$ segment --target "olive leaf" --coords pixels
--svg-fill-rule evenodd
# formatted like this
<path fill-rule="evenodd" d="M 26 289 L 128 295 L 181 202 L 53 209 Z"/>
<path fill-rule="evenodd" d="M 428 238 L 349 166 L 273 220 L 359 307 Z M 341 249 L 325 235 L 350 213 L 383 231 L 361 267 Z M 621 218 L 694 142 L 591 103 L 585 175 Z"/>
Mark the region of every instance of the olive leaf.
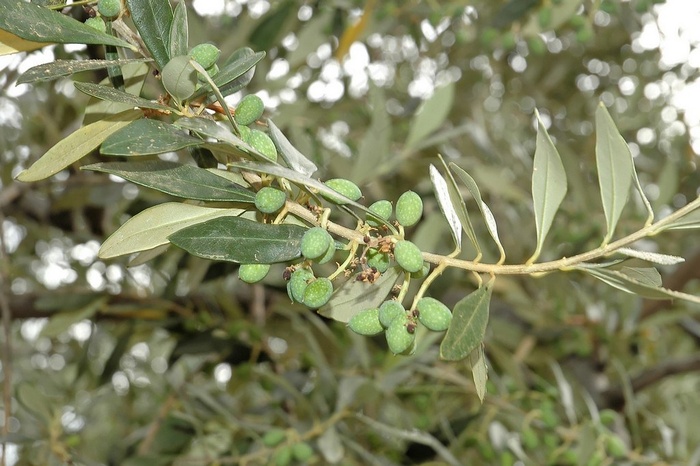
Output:
<path fill-rule="evenodd" d="M 489 315 L 489 306 L 493 284 L 489 283 L 477 289 L 458 302 L 453 309 L 453 317 L 449 328 L 440 346 L 440 358 L 451 361 L 461 360 L 465 358 L 483 342 Z"/>
<path fill-rule="evenodd" d="M 474 179 L 464 170 L 453 162 L 449 163 L 450 168 L 457 176 L 467 188 L 472 196 L 475 200 L 481 212 L 489 233 L 499 249 L 500 257 L 498 263 L 504 263 L 506 255 L 498 234 L 497 226 L 494 215 L 486 203 L 482 200 L 480 191 Z"/>
<path fill-rule="evenodd" d="M 627 200 L 635 171 L 629 148 L 617 130 L 605 106 L 601 102 L 596 111 L 596 162 L 602 201 L 606 220 L 607 232 L 602 244 L 607 244 L 612 237 L 616 226 Z"/>
<path fill-rule="evenodd" d="M 173 18 L 170 29 L 170 56 L 173 57 L 188 54 L 188 49 L 189 33 L 186 0 L 180 0 L 175 7 L 173 15 Z"/>
<path fill-rule="evenodd" d="M 148 108 L 163 111 L 168 113 L 174 110 L 167 106 L 151 101 L 112 87 L 85 82 L 74 82 L 74 86 L 80 91 L 90 96 L 103 100 L 119 103 L 126 104 L 132 107 Z"/>
<path fill-rule="evenodd" d="M 97 30 L 74 19 L 70 16 L 62 14 L 41 6 L 21 0 L 5 0 L 0 3 L 0 30 L 8 31 L 21 38 L 30 41 L 46 43 L 75 44 L 94 44 L 111 45 L 128 48 L 137 51 L 136 47 L 116 37 Z"/>
<path fill-rule="evenodd" d="M 137 156 L 159 154 L 179 150 L 185 148 L 204 144 L 203 140 L 186 134 L 174 125 L 161 121 L 144 118 L 133 122 L 113 134 L 105 140 L 100 149 L 101 154 L 120 156 Z"/>
<path fill-rule="evenodd" d="M 235 202 L 253 203 L 255 199 L 254 193 L 230 182 L 224 178 L 205 169 L 190 165 L 184 165 L 179 163 L 159 160 L 149 160 L 151 161 L 128 162 L 111 162 L 92 164 L 80 168 L 84 170 L 90 170 L 113 174 L 131 182 L 157 190 L 174 196 L 197 200 L 210 201 Z"/>
<path fill-rule="evenodd" d="M 448 223 L 455 244 L 457 248 L 461 249 L 461 234 L 463 226 L 452 202 L 447 183 L 435 166 L 431 164 L 429 170 L 434 192 L 440 208 L 444 216 Z M 468 224 L 469 228 L 472 225 Z M 466 227 L 464 227 L 466 232 Z"/>
<path fill-rule="evenodd" d="M 237 216 L 245 211 L 241 209 L 232 209 L 212 208 L 180 203 L 171 202 L 158 205 L 144 210 L 132 217 L 104 241 L 98 253 L 99 257 L 105 259 L 152 249 L 169 243 L 168 236 L 182 229 L 192 225 L 223 216 Z"/>
<path fill-rule="evenodd" d="M 121 66 L 134 63 L 144 63 L 151 62 L 153 59 L 145 58 L 138 59 L 94 60 L 56 60 L 50 63 L 34 66 L 23 73 L 17 80 L 17 84 L 48 81 L 73 74 L 92 70 L 103 69 L 112 66 Z M 77 82 L 74 84 L 85 84 Z"/>
<path fill-rule="evenodd" d="M 170 35 L 171 25 L 173 21 L 173 11 L 169 0 L 126 0 L 127 5 L 131 14 L 131 18 L 148 50 L 153 57 L 159 70 L 163 69 L 170 59 Z"/>
<path fill-rule="evenodd" d="M 486 360 L 484 350 L 484 345 L 480 343 L 477 348 L 470 353 L 470 363 L 472 372 L 472 376 L 476 389 L 477 395 L 482 403 L 483 403 L 486 393 L 486 384 L 488 380 L 488 368 L 486 364 Z"/>
<path fill-rule="evenodd" d="M 289 168 L 296 171 L 305 176 L 310 176 L 318 170 L 317 166 L 292 145 L 283 133 L 269 118 L 267 121 L 271 139 L 272 139 L 281 157 Z"/>
<path fill-rule="evenodd" d="M 535 251 L 527 263 L 532 263 L 539 257 L 544 241 L 553 221 L 555 215 L 567 191 L 567 179 L 561 159 L 537 111 L 536 116 L 538 128 L 537 132 L 536 147 L 533 164 L 532 185 L 532 192 L 537 238 L 537 245 Z"/>
<path fill-rule="evenodd" d="M 214 219 L 178 230 L 167 238 L 173 244 L 196 256 L 208 259 L 250 264 L 268 264 L 292 260 L 301 256 L 300 246 L 303 235 L 308 229 L 298 225 L 282 224 L 265 224 L 244 218 L 228 216 Z"/>
<path fill-rule="evenodd" d="M 414 149 L 416 145 L 442 125 L 451 110 L 454 100 L 455 85 L 452 82 L 435 90 L 434 94 L 423 103 L 415 116 L 412 120 L 405 146 L 406 151 Z"/>
<path fill-rule="evenodd" d="M 141 111 L 132 109 L 114 115 L 82 127 L 57 143 L 39 159 L 27 169 L 21 172 L 15 179 L 25 182 L 38 181 L 52 176 L 82 158 L 95 149 L 111 135 L 128 125 L 135 120 L 142 117 Z"/>

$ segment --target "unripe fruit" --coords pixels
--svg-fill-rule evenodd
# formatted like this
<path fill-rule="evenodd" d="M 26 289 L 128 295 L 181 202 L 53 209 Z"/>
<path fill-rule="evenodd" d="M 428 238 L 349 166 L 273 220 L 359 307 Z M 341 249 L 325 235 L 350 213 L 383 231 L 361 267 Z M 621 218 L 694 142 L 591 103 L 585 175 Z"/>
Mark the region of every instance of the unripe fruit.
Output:
<path fill-rule="evenodd" d="M 189 54 L 193 60 L 206 69 L 213 67 L 216 63 L 220 55 L 220 50 L 215 45 L 208 43 L 203 43 L 197 45 L 190 50 Z"/>
<path fill-rule="evenodd" d="M 372 336 L 380 333 L 384 331 L 384 328 L 380 322 L 379 317 L 379 309 L 375 308 L 373 309 L 368 309 L 361 311 L 353 316 L 348 323 L 348 327 L 354 332 L 361 335 Z"/>
<path fill-rule="evenodd" d="M 367 262 L 368 267 L 374 267 L 381 273 L 386 272 L 389 268 L 391 260 L 388 253 L 382 253 L 376 249 L 369 249 L 366 254 Z"/>
<path fill-rule="evenodd" d="M 280 429 L 273 429 L 268 431 L 263 435 L 262 440 L 263 444 L 268 447 L 274 447 L 278 445 L 283 441 L 284 441 L 287 435 L 285 431 Z"/>
<path fill-rule="evenodd" d="M 291 447 L 286 446 L 279 449 L 274 453 L 273 457 L 273 461 L 275 466 L 288 466 L 292 461 L 292 451 Z"/>
<path fill-rule="evenodd" d="M 602 409 L 599 414 L 601 423 L 606 426 L 611 426 L 615 423 L 617 416 L 616 412 L 610 409 Z"/>
<path fill-rule="evenodd" d="M 266 133 L 256 129 L 252 129 L 247 141 L 249 145 L 255 149 L 268 159 L 274 162 L 277 160 L 277 151 L 273 141 L 271 139 Z"/>
<path fill-rule="evenodd" d="M 616 435 L 610 435 L 606 440 L 606 449 L 610 455 L 616 458 L 621 458 L 627 456 L 627 447 L 623 440 Z"/>
<path fill-rule="evenodd" d="M 380 307 L 378 312 L 378 316 L 380 323 L 384 328 L 388 328 L 395 319 L 400 316 L 406 316 L 406 312 L 404 307 L 397 301 L 389 300 L 391 301 L 385 301 Z"/>
<path fill-rule="evenodd" d="M 423 204 L 422 200 L 418 194 L 412 191 L 407 191 L 400 196 L 396 204 L 396 218 L 399 223 L 405 227 L 413 226 L 415 224 L 420 220 L 423 212 Z"/>
<path fill-rule="evenodd" d="M 121 0 L 99 0 L 97 4 L 97 8 L 100 15 L 108 19 L 114 19 L 118 17 L 121 11 Z"/>
<path fill-rule="evenodd" d="M 320 227 L 313 227 L 305 232 L 301 241 L 301 253 L 305 258 L 313 260 L 319 258 L 325 254 L 333 241 L 331 235 L 324 229 Z"/>
<path fill-rule="evenodd" d="M 419 313 L 418 319 L 427 329 L 434 331 L 444 331 L 448 328 L 452 318 L 452 314 L 447 306 L 434 298 L 424 297 L 418 301 L 417 306 Z"/>
<path fill-rule="evenodd" d="M 535 450 L 539 445 L 539 439 L 536 432 L 530 427 L 526 427 L 521 434 L 521 439 L 524 447 L 529 450 Z"/>
<path fill-rule="evenodd" d="M 362 194 L 358 186 L 349 180 L 337 178 L 326 181 L 325 185 L 334 191 L 348 198 L 353 201 L 359 200 L 362 196 Z M 340 205 L 347 203 L 345 200 L 333 195 L 321 194 L 330 201 Z"/>
<path fill-rule="evenodd" d="M 420 271 L 422 269 L 423 263 L 422 255 L 420 250 L 416 245 L 409 241 L 405 240 L 401 240 L 396 243 L 394 249 L 394 256 L 400 267 L 406 271 L 411 273 Z"/>
<path fill-rule="evenodd" d="M 541 7 L 538 13 L 538 22 L 541 28 L 542 29 L 546 29 L 550 27 L 552 20 L 552 7 Z"/>
<path fill-rule="evenodd" d="M 373 227 L 379 227 L 385 223 L 380 220 L 388 220 L 391 215 L 393 210 L 392 205 L 389 201 L 385 200 L 379 200 L 370 205 L 368 209 L 372 212 L 367 214 L 366 218 L 369 225 Z"/>
<path fill-rule="evenodd" d="M 335 241 L 331 238 L 330 244 L 326 252 L 319 258 L 314 261 L 318 264 L 324 264 L 330 261 L 334 258 L 336 250 L 336 246 Z"/>
<path fill-rule="evenodd" d="M 234 118 L 239 125 L 248 126 L 261 118 L 264 110 L 264 105 L 262 99 L 256 95 L 250 94 L 244 97 L 239 103 L 235 111 Z"/>
<path fill-rule="evenodd" d="M 288 294 L 291 300 L 299 303 L 303 302 L 304 294 L 309 282 L 314 278 L 313 270 L 305 268 L 300 268 L 293 272 L 287 284 L 287 288 Z"/>
<path fill-rule="evenodd" d="M 392 321 L 386 332 L 386 337 L 389 348 L 394 354 L 399 354 L 409 349 L 412 345 L 415 339 L 415 334 L 408 332 L 407 327 L 408 320 L 407 316 L 402 317 L 400 316 Z"/>
<path fill-rule="evenodd" d="M 276 212 L 283 207 L 286 201 L 286 193 L 280 190 L 270 187 L 263 187 L 255 194 L 255 203 L 256 209 L 263 213 L 270 214 Z"/>
<path fill-rule="evenodd" d="M 422 267 L 420 271 L 412 273 L 411 274 L 411 278 L 416 279 L 421 279 L 425 277 L 429 274 L 430 270 L 430 264 L 426 262 L 424 262 Z"/>
<path fill-rule="evenodd" d="M 250 141 L 249 143 L 251 132 L 252 131 L 249 127 L 245 126 L 239 126 L 240 138 L 242 140 L 248 144 L 250 145 Z"/>
<path fill-rule="evenodd" d="M 311 309 L 316 309 L 321 307 L 327 303 L 331 296 L 333 291 L 333 286 L 331 281 L 325 277 L 320 277 L 310 283 L 309 283 L 304 292 L 303 301 L 304 304 Z"/>
<path fill-rule="evenodd" d="M 101 32 L 106 32 L 106 25 L 102 17 L 91 17 L 93 18 L 88 18 L 85 22 L 85 24 L 96 30 L 100 31 Z"/>
<path fill-rule="evenodd" d="M 270 269 L 270 264 L 241 264 L 238 270 L 238 275 L 241 280 L 247 283 L 256 283 L 265 278 Z"/>
<path fill-rule="evenodd" d="M 216 64 L 211 67 L 206 69 L 207 75 L 212 78 L 219 72 L 219 68 Z M 203 83 L 207 81 L 206 77 L 198 73 L 198 80 Z"/>
<path fill-rule="evenodd" d="M 295 460 L 302 462 L 306 462 L 312 457 L 314 452 L 312 447 L 308 443 L 303 442 L 292 445 L 292 454 Z"/>

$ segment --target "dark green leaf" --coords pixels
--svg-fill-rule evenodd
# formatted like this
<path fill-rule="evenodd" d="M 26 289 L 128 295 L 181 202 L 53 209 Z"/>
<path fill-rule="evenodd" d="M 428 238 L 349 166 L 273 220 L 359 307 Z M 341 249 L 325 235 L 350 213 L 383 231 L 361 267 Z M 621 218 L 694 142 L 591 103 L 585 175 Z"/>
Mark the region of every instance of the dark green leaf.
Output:
<path fill-rule="evenodd" d="M 601 102 L 596 111 L 596 160 L 600 189 L 607 227 L 607 232 L 603 242 L 607 243 L 613 236 L 615 228 L 627 201 L 634 174 L 634 167 L 631 154 L 628 146 L 617 130 L 615 125 L 605 106 Z"/>
<path fill-rule="evenodd" d="M 235 80 L 243 76 L 265 57 L 265 52 L 258 52 L 250 55 L 246 55 L 224 66 L 212 79 L 214 83 L 219 89 L 223 96 L 229 95 L 239 89 L 233 89 L 237 84 Z M 204 84 L 190 97 L 193 99 L 204 95 L 212 91 L 209 84 Z"/>
<path fill-rule="evenodd" d="M 139 119 L 118 131 L 105 140 L 100 149 L 101 153 L 107 155 L 132 156 L 157 154 L 179 150 L 183 148 L 204 144 L 201 139 L 184 134 L 184 132 L 173 125 L 160 121 L 148 119 Z"/>
<path fill-rule="evenodd" d="M 317 166 L 294 147 L 286 137 L 272 121 L 268 119 L 268 126 L 271 138 L 275 144 L 280 155 L 289 168 L 306 176 L 310 176 L 317 171 Z"/>
<path fill-rule="evenodd" d="M 180 0 L 175 7 L 173 18 L 170 31 L 170 57 L 173 57 L 187 54 L 189 49 L 188 40 L 189 42 L 188 29 L 187 7 L 185 0 Z"/>
<path fill-rule="evenodd" d="M 454 361 L 464 359 L 483 342 L 489 315 L 489 306 L 492 289 L 492 285 L 484 285 L 461 300 L 454 306 L 452 322 L 440 346 L 440 355 L 443 359 Z"/>
<path fill-rule="evenodd" d="M 83 120 L 83 126 L 104 118 L 110 115 L 133 108 L 133 105 L 102 100 L 91 96 L 88 102 Z M 140 95 L 147 76 L 149 73 L 149 68 L 147 64 L 143 63 L 133 63 L 122 66 L 122 72 L 125 82 L 125 90 L 128 94 L 136 96 Z M 100 84 L 107 85 L 110 81 L 106 77 Z"/>
<path fill-rule="evenodd" d="M 269 159 L 235 135 L 228 129 L 214 121 L 209 119 L 198 117 L 184 117 L 175 121 L 174 125 L 178 127 L 192 131 L 203 137 L 207 137 L 216 139 L 223 144 L 207 143 L 207 147 L 211 149 L 217 149 L 229 154 L 250 158 L 251 156 L 259 160 L 265 160 L 269 161 Z"/>
<path fill-rule="evenodd" d="M 153 57 L 159 70 L 162 70 L 170 58 L 170 31 L 173 18 L 173 11 L 169 0 L 126 0 L 133 21 L 144 43 Z"/>
<path fill-rule="evenodd" d="M 553 221 L 555 215 L 567 191 L 567 177 L 560 156 L 540 118 L 539 113 L 536 114 L 538 127 L 537 134 L 536 147 L 533 164 L 532 185 L 532 194 L 537 236 L 537 248 L 528 262 L 533 262 L 539 257 L 544 241 Z"/>
<path fill-rule="evenodd" d="M 72 43 L 81 44 L 108 44 L 137 50 L 134 46 L 120 39 L 97 30 L 68 16 L 37 5 L 20 0 L 3 0 L 0 4 L 0 29 L 8 31 L 23 39 L 40 42 L 68 44 Z"/>
<path fill-rule="evenodd" d="M 322 316 L 346 323 L 356 314 L 362 310 L 376 308 L 386 299 L 401 273 L 399 267 L 392 267 L 382 274 L 376 282 L 370 283 L 356 280 L 354 275 L 351 277 L 337 289 L 327 304 L 318 311 Z"/>
<path fill-rule="evenodd" d="M 35 66 L 23 73 L 17 80 L 18 84 L 35 82 L 40 81 L 48 81 L 72 74 L 91 70 L 102 69 L 112 66 L 120 66 L 132 63 L 150 62 L 152 59 L 119 59 L 115 60 L 59 60 L 46 64 Z"/>
<path fill-rule="evenodd" d="M 212 220 L 183 229 L 167 238 L 177 246 L 196 256 L 208 259 L 245 263 L 272 263 L 288 261 L 298 258 L 301 254 L 300 249 L 301 238 L 308 229 L 297 225 L 279 224 L 265 224 L 239 217 L 225 217 Z"/>
<path fill-rule="evenodd" d="M 250 203 L 254 202 L 255 196 L 252 192 L 236 185 L 222 177 L 216 175 L 207 170 L 194 166 L 159 160 L 128 162 L 111 162 L 92 164 L 81 168 L 85 170 L 92 170 L 112 174 L 137 184 L 144 186 L 175 196 L 196 200 L 238 202 Z"/>
<path fill-rule="evenodd" d="M 79 91 L 102 100 L 126 104 L 136 107 L 147 108 L 165 111 L 169 113 L 172 109 L 164 105 L 154 102 L 148 100 L 115 88 L 86 82 L 75 82 L 74 85 Z"/>
<path fill-rule="evenodd" d="M 296 4 L 295 2 L 288 0 L 283 3 L 274 11 L 267 15 L 253 31 L 249 39 L 249 43 L 253 45 L 256 49 L 263 50 L 267 50 L 277 43 L 280 36 L 284 30 L 283 26 L 287 20 L 291 17 Z"/>

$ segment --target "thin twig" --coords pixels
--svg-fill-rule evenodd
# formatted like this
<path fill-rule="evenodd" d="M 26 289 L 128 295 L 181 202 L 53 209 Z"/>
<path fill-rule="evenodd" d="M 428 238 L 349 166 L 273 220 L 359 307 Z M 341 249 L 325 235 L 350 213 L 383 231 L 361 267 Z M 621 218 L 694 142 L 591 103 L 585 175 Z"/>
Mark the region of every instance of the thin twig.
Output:
<path fill-rule="evenodd" d="M 9 270 L 10 270 L 5 240 L 4 222 L 5 218 L 3 211 L 0 208 L 0 307 L 1 317 L 4 334 L 4 340 L 2 356 L 3 386 L 3 399 L 4 409 L 2 433 L 3 438 L 2 447 L 0 453 L 0 466 L 6 466 L 7 448 L 7 439 L 9 432 L 9 428 L 12 409 L 12 358 L 11 311 L 6 293 L 10 290 L 8 280 L 10 275 Z"/>

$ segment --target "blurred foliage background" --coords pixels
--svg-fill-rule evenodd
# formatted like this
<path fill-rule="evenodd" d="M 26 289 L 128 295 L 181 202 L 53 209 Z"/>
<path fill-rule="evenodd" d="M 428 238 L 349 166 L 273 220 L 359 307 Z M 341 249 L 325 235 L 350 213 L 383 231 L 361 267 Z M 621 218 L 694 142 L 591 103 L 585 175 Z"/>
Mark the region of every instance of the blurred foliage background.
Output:
<path fill-rule="evenodd" d="M 127 267 L 127 261 L 102 262 L 96 255 L 101 241 L 132 215 L 167 197 L 106 176 L 71 169 L 39 184 L 18 184 L 13 177 L 80 124 L 87 99 L 66 80 L 15 87 L 16 77 L 32 65 L 55 58 L 102 57 L 103 49 L 55 46 L 21 56 L 2 57 L 0 127 L 2 234 L 2 291 L 13 319 L 4 322 L 2 377 L 8 387 L 2 402 L 5 464 L 165 465 L 234 464 L 498 464 L 503 465 L 700 464 L 699 328 L 690 303 L 644 301 L 573 273 L 539 277 L 498 277 L 485 346 L 490 369 L 487 399 L 481 405 L 474 391 L 468 364 L 440 362 L 435 338 L 424 334 L 414 357 L 391 356 L 382 338 L 365 338 L 288 301 L 280 268 L 262 284 L 248 285 L 236 279 L 235 265 L 203 261 L 173 248 L 149 263 Z M 510 264 L 526 261 L 535 246 L 535 229 L 529 192 L 535 136 L 534 111 L 537 107 L 565 162 L 570 190 L 555 221 L 542 260 L 572 255 L 597 247 L 605 231 L 595 168 L 593 111 L 602 99 L 632 149 L 642 185 L 660 217 L 698 196 L 700 139 L 697 81 L 700 37 L 691 27 L 699 12 L 693 1 L 593 0 L 426 1 L 368 0 L 198 1 L 190 4 L 190 43 L 213 41 L 227 54 L 244 45 L 268 52 L 246 92 L 261 95 L 272 118 L 296 146 L 319 165 L 324 178 L 346 177 L 362 186 L 367 203 L 412 189 L 423 195 L 427 214 L 412 236 L 424 250 L 450 253 L 449 234 L 436 205 L 427 173 L 439 152 L 471 173 L 496 217 Z M 643 247 L 685 257 L 687 263 L 662 269 L 666 286 L 699 294 L 700 258 L 696 233 L 670 232 Z M 448 271 L 430 290 L 450 306 L 475 288 L 462 271 Z M 644 214 L 635 198 L 620 222 L 620 235 L 642 226 Z M 292 445 L 310 445 L 314 454 L 304 461 L 289 459 Z M 486 250 L 485 261 L 497 260 L 497 250 Z M 154 99 L 158 89 L 151 84 L 143 94 Z M 486 228 L 476 222 L 477 233 L 486 238 Z M 83 80 L 96 81 L 104 76 L 86 74 Z M 76 7 L 67 14 L 85 15 Z"/>

